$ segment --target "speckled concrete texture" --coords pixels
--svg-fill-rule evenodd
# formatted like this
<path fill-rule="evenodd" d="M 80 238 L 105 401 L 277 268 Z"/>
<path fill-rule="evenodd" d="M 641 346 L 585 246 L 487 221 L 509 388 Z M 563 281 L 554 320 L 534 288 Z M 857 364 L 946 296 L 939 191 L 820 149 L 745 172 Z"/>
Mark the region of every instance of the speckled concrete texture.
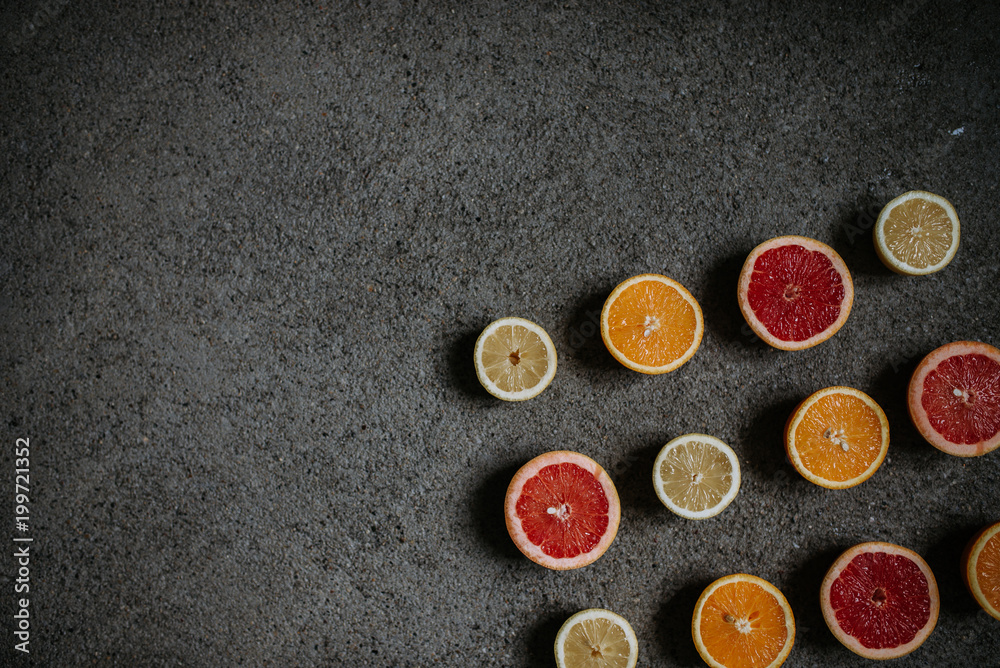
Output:
<path fill-rule="evenodd" d="M 884 540 L 910 547 L 928 559 L 942 590 L 941 620 L 924 647 L 893 666 L 998 666 L 1000 623 L 980 611 L 959 581 L 958 556 L 975 529 L 1000 519 L 1000 452 L 969 460 L 944 455 L 922 441 L 907 418 L 904 393 L 911 372 L 924 353 L 957 338 L 1000 344 L 997 193 L 1000 137 L 1000 6 L 990 1 L 870 3 L 336 2 L 113 2 L 31 0 L 7 4 L 0 22 L 0 417 L 4 426 L 0 476 L 11 521 L 15 438 L 31 442 L 31 655 L 13 651 L 14 558 L 1 559 L 2 666 L 553 666 L 552 643 L 562 621 L 583 607 L 607 607 L 629 618 L 639 637 L 641 666 L 701 666 L 689 633 L 694 600 L 710 580 L 749 571 L 779 585 L 794 607 L 799 631 L 788 666 L 865 666 L 826 629 L 817 603 L 821 576 L 840 552 L 859 541 Z M 519 555 L 506 533 L 501 511 L 505 487 L 521 463 L 549 449 L 576 449 L 603 463 L 624 502 L 620 535 L 601 560 L 576 572 L 549 572 Z M 757 243 L 781 234 L 804 234 L 835 246 L 853 272 L 857 297 L 848 324 L 828 342 L 798 354 L 772 350 L 748 333 L 735 299 L 742 260 Z M 828 491 L 801 479 L 784 459 L 780 431 L 790 411 L 807 393 L 837 383 L 865 390 L 884 406 L 893 429 L 889 458 L 872 479 L 850 491 Z M 686 285 L 705 309 L 706 336 L 694 359 L 674 373 L 650 378 L 624 369 L 605 351 L 595 322 L 602 303 L 618 281 L 643 271 L 665 273 Z M 691 430 L 715 434 L 736 449 L 743 467 L 743 490 L 725 513 L 704 522 L 682 521 L 659 504 L 651 485 L 652 460 L 665 442 Z M 912 188 L 948 197 L 963 220 L 961 249 L 950 267 L 928 278 L 894 276 L 876 258 L 869 230 L 882 204 Z M 561 356 L 552 387 L 528 403 L 503 404 L 480 389 L 472 367 L 472 342 L 487 322 L 509 314 L 533 319 L 548 330 Z"/>

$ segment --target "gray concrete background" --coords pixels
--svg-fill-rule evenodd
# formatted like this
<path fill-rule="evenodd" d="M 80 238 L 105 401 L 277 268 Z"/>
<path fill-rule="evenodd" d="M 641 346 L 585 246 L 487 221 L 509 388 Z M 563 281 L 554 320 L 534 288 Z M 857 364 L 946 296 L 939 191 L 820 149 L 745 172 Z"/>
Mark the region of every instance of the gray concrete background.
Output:
<path fill-rule="evenodd" d="M 788 666 L 863 666 L 825 628 L 818 607 L 818 583 L 836 555 L 857 541 L 884 540 L 914 548 L 928 559 L 942 589 L 939 627 L 921 649 L 893 666 L 999 666 L 1000 624 L 979 610 L 958 579 L 958 554 L 976 528 L 1000 519 L 997 453 L 970 461 L 943 455 L 921 441 L 905 414 L 904 390 L 920 356 L 956 338 L 1000 343 L 997 201 L 1000 10 L 995 2 L 770 3 L 751 10 L 739 3 L 439 2 L 117 3 L 33 0 L 4 9 L 0 110 L 0 347 L 3 488 L 10 499 L 15 438 L 31 439 L 32 660 L 41 666 L 551 666 L 554 635 L 564 619 L 583 607 L 604 606 L 628 617 L 638 633 L 642 666 L 701 666 L 688 631 L 695 598 L 712 579 L 741 570 L 768 578 L 789 595 L 800 628 Z M 608 468 L 624 501 L 621 531 L 605 557 L 578 572 L 551 573 L 521 557 L 505 533 L 501 499 L 515 469 L 540 452 L 562 447 L 587 453 Z M 757 242 L 786 233 L 810 235 L 839 249 L 854 275 L 857 301 L 844 330 L 820 346 L 797 354 L 772 350 L 747 334 L 734 297 L 739 267 Z M 804 482 L 784 460 L 779 434 L 789 411 L 807 393 L 837 383 L 868 391 L 885 407 L 893 427 L 889 459 L 871 480 L 852 490 L 832 492 Z M 686 284 L 703 306 L 708 330 L 694 359 L 672 375 L 645 377 L 620 367 L 604 350 L 593 319 L 617 282 L 640 272 L 662 272 Z M 744 468 L 742 493 L 724 514 L 700 524 L 676 518 L 658 503 L 650 483 L 651 463 L 663 443 L 690 430 L 713 433 L 735 447 Z M 895 277 L 877 261 L 868 232 L 874 215 L 892 197 L 918 187 L 951 199 L 964 223 L 961 249 L 949 268 L 929 278 Z M 487 322 L 507 314 L 534 319 L 551 333 L 561 357 L 555 381 L 538 399 L 515 405 L 495 401 L 477 386 L 471 344 Z M 29 663 L 11 650 L 14 560 L 2 565 L 3 666 Z"/>

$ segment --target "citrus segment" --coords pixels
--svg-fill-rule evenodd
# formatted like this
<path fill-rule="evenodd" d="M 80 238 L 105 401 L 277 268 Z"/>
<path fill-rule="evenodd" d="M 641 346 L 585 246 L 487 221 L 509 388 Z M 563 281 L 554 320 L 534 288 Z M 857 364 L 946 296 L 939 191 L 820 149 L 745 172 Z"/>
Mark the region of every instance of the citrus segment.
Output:
<path fill-rule="evenodd" d="M 1000 619 L 1000 522 L 983 529 L 971 540 L 963 555 L 963 578 L 969 590 L 980 606 L 989 614 L 995 618 Z"/>
<path fill-rule="evenodd" d="M 593 460 L 581 454 L 567 451 L 555 451 L 536 457 L 521 468 L 508 486 L 505 502 L 505 515 L 508 531 L 518 548 L 530 559 L 543 566 L 558 570 L 577 568 L 593 562 L 607 550 L 616 535 L 621 513 L 619 496 L 607 473 Z"/>
<path fill-rule="evenodd" d="M 692 633 L 697 650 L 705 662 L 714 668 L 773 668 L 781 665 L 787 658 L 794 642 L 795 628 L 794 617 L 786 598 L 774 585 L 758 577 L 744 574 L 736 574 L 719 579 L 707 587 L 696 604 L 692 624 Z"/>
<path fill-rule="evenodd" d="M 826 244 L 800 236 L 786 236 L 772 239 L 757 246 L 745 261 L 739 280 L 738 295 L 741 311 L 753 331 L 771 346 L 785 350 L 804 349 L 818 344 L 836 333 L 847 320 L 853 301 L 853 284 L 849 271 L 839 254 Z"/>
<path fill-rule="evenodd" d="M 546 466 L 533 477 L 525 482 L 515 508 L 528 540 L 539 547 L 548 556 L 558 559 L 575 557 L 593 549 L 607 530 L 609 503 L 603 487 L 593 474 L 576 463 L 566 462 Z M 563 515 L 571 507 L 575 509 L 573 523 L 563 522 Z M 553 504 L 554 495 L 558 502 Z"/>
<path fill-rule="evenodd" d="M 719 439 L 704 434 L 688 434 L 677 438 L 665 445 L 654 462 L 653 473 L 653 484 L 659 498 L 672 512 L 689 519 L 703 519 L 714 516 L 726 508 L 737 495 L 741 480 L 738 460 L 733 450 Z"/>
<path fill-rule="evenodd" d="M 910 382 L 908 394 L 908 406 L 911 417 L 918 430 L 927 441 L 944 452 L 959 456 L 978 456 L 996 449 L 1000 444 L 1000 350 L 985 343 L 958 341 L 941 347 L 930 353 L 916 368 Z"/>
<path fill-rule="evenodd" d="M 610 611 L 601 609 L 588 609 L 575 614 L 564 623 L 557 635 L 555 643 L 555 657 L 558 668 L 635 668 L 638 656 L 638 644 L 636 636 L 630 624 L 622 617 Z"/>
<path fill-rule="evenodd" d="M 889 430 L 888 421 L 881 407 L 868 395 L 853 388 L 831 387 L 819 391 L 806 398 L 791 415 L 785 429 L 785 447 L 790 461 L 801 475 L 815 484 L 832 489 L 841 489 L 855 486 L 868 479 L 884 461 L 889 446 Z"/>
<path fill-rule="evenodd" d="M 936 581 L 925 561 L 913 551 L 889 543 L 871 542 L 854 546 L 838 558 L 828 572 L 821 586 L 821 605 L 825 620 L 831 631 L 844 645 L 859 655 L 873 659 L 895 658 L 910 653 L 924 642 L 936 625 L 940 604 Z"/>
<path fill-rule="evenodd" d="M 602 337 L 607 348 L 616 359 L 630 369 L 649 374 L 657 374 L 674 370 L 690 359 L 698 348 L 704 331 L 703 316 L 700 306 L 688 290 L 672 279 L 654 274 L 645 274 L 630 278 L 617 286 L 606 301 L 602 311 L 601 322 Z"/>
<path fill-rule="evenodd" d="M 887 267 L 898 273 L 909 275 L 926 275 L 944 268 L 953 258 L 958 248 L 960 233 L 960 224 L 955 210 L 947 200 L 931 193 L 920 191 L 910 191 L 894 199 L 885 206 L 877 219 L 873 233 L 878 256 Z"/>
<path fill-rule="evenodd" d="M 474 351 L 475 364 L 478 378 L 485 389 L 498 398 L 510 401 L 524 400 L 535 396 L 547 387 L 554 376 L 557 364 L 555 348 L 548 334 L 538 325 L 522 318 L 508 317 L 493 322 L 484 329 L 477 340 Z"/>

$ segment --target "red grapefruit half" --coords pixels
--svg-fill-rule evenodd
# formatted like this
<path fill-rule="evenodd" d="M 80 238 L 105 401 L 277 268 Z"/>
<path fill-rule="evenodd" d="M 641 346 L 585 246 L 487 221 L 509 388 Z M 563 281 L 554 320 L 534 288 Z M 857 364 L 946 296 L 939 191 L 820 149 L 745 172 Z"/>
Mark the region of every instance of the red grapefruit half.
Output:
<path fill-rule="evenodd" d="M 931 445 L 949 454 L 965 457 L 979 456 L 1000 447 L 1000 350 L 983 342 L 957 341 L 943 346 L 929 353 L 916 368 L 909 384 L 908 405 L 910 416 L 919 432 Z"/>
<path fill-rule="evenodd" d="M 534 562 L 551 569 L 562 570 L 578 568 L 592 563 L 606 551 L 616 535 L 621 515 L 620 501 L 614 485 L 602 467 L 587 456 L 572 451 L 554 451 L 536 457 L 523 466 L 513 478 L 508 488 L 505 501 L 505 517 L 509 534 L 522 553 Z"/>
<path fill-rule="evenodd" d="M 887 659 L 900 657 L 917 649 L 928 637 L 936 625 L 940 607 L 940 598 L 935 578 L 926 562 L 916 553 L 906 548 L 883 542 L 867 542 L 852 547 L 837 559 L 827 573 L 821 586 L 821 605 L 825 621 L 838 640 L 853 652 L 870 659 Z"/>
<path fill-rule="evenodd" d="M 826 244 L 802 236 L 783 236 L 764 242 L 751 251 L 741 271 L 738 287 L 738 297 L 741 310 L 748 324 L 757 335 L 771 346 L 784 350 L 799 350 L 817 345 L 837 332 L 846 321 L 853 303 L 853 283 L 846 265 L 838 253 Z"/>

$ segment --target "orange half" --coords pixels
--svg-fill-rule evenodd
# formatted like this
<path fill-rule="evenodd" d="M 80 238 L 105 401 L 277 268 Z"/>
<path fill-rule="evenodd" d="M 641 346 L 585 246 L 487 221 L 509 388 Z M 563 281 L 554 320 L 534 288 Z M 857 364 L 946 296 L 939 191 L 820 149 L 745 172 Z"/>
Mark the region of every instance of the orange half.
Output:
<path fill-rule="evenodd" d="M 978 603 L 985 611 L 996 619 L 1000 619 L 1000 521 L 983 529 L 970 541 L 963 556 L 963 578 L 969 590 Z"/>
<path fill-rule="evenodd" d="M 692 634 L 697 649 L 703 660 L 714 668 L 775 668 L 783 664 L 790 652 L 794 642 L 795 628 L 794 616 L 786 598 L 774 585 L 756 576 L 744 574 L 734 574 L 717 580 L 706 588 L 696 604 L 692 624 Z"/>
<path fill-rule="evenodd" d="M 868 479 L 879 467 L 885 459 L 889 443 L 889 430 L 888 421 L 881 407 L 868 395 L 856 389 L 838 386 L 823 389 L 807 397 L 796 409 L 787 422 L 785 432 L 785 448 L 791 463 L 802 476 L 815 484 L 832 489 L 841 489 L 855 486 Z"/>
<path fill-rule="evenodd" d="M 604 304 L 601 319 L 601 331 L 603 340 L 610 353 L 621 363 L 632 370 L 648 374 L 658 374 L 675 370 L 689 360 L 699 347 L 704 331 L 703 315 L 700 306 L 688 290 L 675 280 L 656 274 L 643 274 L 626 280 L 614 289 Z"/>

